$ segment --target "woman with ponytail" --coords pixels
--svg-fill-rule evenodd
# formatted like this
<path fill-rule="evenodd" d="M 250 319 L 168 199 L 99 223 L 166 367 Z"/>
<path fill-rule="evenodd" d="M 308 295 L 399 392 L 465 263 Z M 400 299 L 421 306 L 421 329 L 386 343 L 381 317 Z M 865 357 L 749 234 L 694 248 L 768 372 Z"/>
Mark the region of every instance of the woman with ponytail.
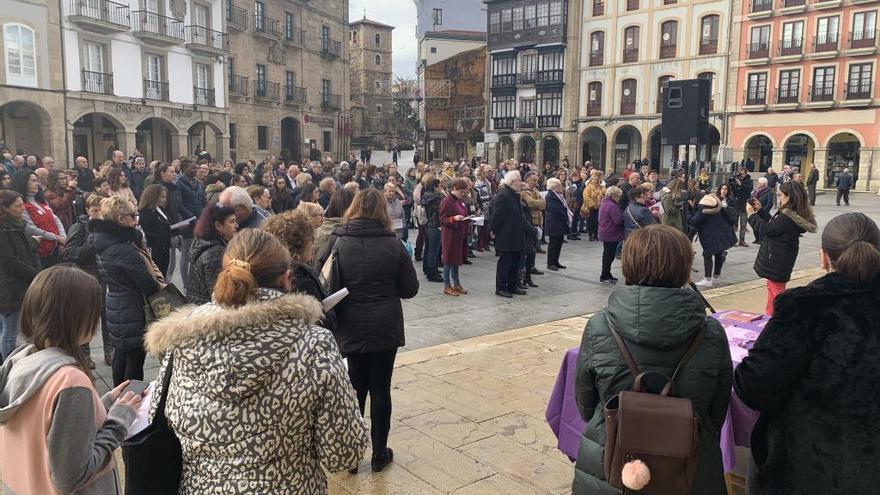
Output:
<path fill-rule="evenodd" d="M 290 294 L 290 253 L 276 237 L 260 229 L 246 229 L 236 234 L 226 247 L 210 304 L 181 308 L 151 326 L 145 339 L 148 352 L 165 357 L 158 376 L 163 377 L 171 364 L 171 377 L 165 412 L 182 445 L 183 467 L 180 493 L 241 495 L 248 494 L 278 495 L 293 493 L 310 495 L 327 494 L 326 471 L 332 473 L 356 467 L 367 445 L 366 429 L 339 350 L 331 332 L 315 324 L 323 316 L 320 301 L 303 294 Z M 161 378 L 153 395 L 153 409 L 161 394 Z"/>
<path fill-rule="evenodd" d="M 880 230 L 874 221 L 862 213 L 848 213 L 834 218 L 823 230 L 820 263 L 827 274 L 804 287 L 787 290 L 776 299 L 776 312 L 735 374 L 735 390 L 745 404 L 761 414 L 752 436 L 752 453 L 757 469 L 755 494 L 875 493 L 880 485 L 880 472 L 876 468 L 880 460 L 880 389 L 876 385 L 880 367 L 880 331 Z"/>

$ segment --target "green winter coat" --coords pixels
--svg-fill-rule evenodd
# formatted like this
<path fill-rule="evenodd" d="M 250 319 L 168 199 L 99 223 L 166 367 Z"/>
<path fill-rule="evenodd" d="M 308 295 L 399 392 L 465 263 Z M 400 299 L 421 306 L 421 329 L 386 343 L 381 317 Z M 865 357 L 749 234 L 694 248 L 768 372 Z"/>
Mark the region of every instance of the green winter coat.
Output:
<path fill-rule="evenodd" d="M 718 322 L 705 316 L 704 306 L 699 296 L 689 289 L 627 286 L 615 290 L 609 297 L 607 308 L 590 319 L 585 329 L 577 362 L 575 390 L 578 408 L 587 425 L 583 434 L 576 464 L 573 491 L 573 495 L 618 494 L 604 480 L 603 455 L 606 436 L 602 404 L 622 390 L 632 389 L 633 380 L 609 329 L 606 317 L 612 320 L 632 353 L 641 372 L 654 371 L 670 376 L 683 355 L 701 320 L 706 318 L 707 328 L 703 342 L 689 363 L 679 374 L 674 391 L 675 395 L 691 399 L 700 422 L 699 441 L 699 457 L 693 495 L 726 495 L 719 438 L 727 410 L 732 387 L 732 364 L 726 335 Z"/>

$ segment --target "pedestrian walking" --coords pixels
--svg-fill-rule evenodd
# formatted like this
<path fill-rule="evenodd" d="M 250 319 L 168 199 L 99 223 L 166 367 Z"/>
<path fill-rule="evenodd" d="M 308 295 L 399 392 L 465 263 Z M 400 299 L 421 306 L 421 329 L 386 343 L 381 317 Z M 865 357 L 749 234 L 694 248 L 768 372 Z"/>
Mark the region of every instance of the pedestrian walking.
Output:
<path fill-rule="evenodd" d="M 766 279 L 767 295 L 765 313 L 771 317 L 774 312 L 774 301 L 779 294 L 785 290 L 786 283 L 790 280 L 792 271 L 798 255 L 800 237 L 804 232 L 816 232 L 816 221 L 808 201 L 805 188 L 798 182 L 791 181 L 781 186 L 779 210 L 772 216 L 755 198 L 747 206 L 749 223 L 762 242 L 754 266 L 755 271 L 759 277 Z"/>
<path fill-rule="evenodd" d="M 158 375 L 171 374 L 165 413 L 181 443 L 183 462 L 180 493 L 244 495 L 254 493 L 273 495 L 296 493 L 311 495 L 327 493 L 326 471 L 332 473 L 356 467 L 366 447 L 366 429 L 360 417 L 340 352 L 330 332 L 315 325 L 321 316 L 321 304 L 311 296 L 286 293 L 290 290 L 290 257 L 286 248 L 272 235 L 259 229 L 245 229 L 228 244 L 223 260 L 223 268 L 216 283 L 213 302 L 202 306 L 182 308 L 152 325 L 145 341 L 151 353 L 165 356 Z M 152 395 L 154 404 L 163 393 L 160 380 Z"/>
<path fill-rule="evenodd" d="M 874 419 L 880 415 L 880 395 L 872 380 L 855 379 L 876 374 L 880 342 L 876 337 L 876 322 L 880 319 L 880 231 L 874 221 L 861 213 L 846 213 L 831 220 L 822 233 L 820 261 L 827 274 L 806 286 L 789 290 L 779 296 L 776 311 L 735 373 L 735 391 L 744 404 L 760 414 L 751 437 L 752 469 L 758 469 L 749 493 L 790 495 L 812 493 L 872 493 L 880 484 L 880 473 L 874 468 L 880 460 L 880 433 Z M 827 462 L 831 459 L 848 459 L 848 462 Z"/>
<path fill-rule="evenodd" d="M 854 181 L 849 169 L 846 167 L 838 178 L 837 189 L 836 206 L 840 206 L 841 199 L 843 199 L 846 206 L 850 205 L 849 201 L 850 191 L 854 185 Z"/>
<path fill-rule="evenodd" d="M 603 243 L 602 266 L 600 278 L 600 283 L 616 284 L 618 279 L 612 276 L 610 269 L 619 245 L 624 239 L 624 219 L 623 214 L 619 206 L 619 202 L 622 196 L 622 190 L 616 186 L 611 186 L 606 189 L 604 198 L 598 212 L 598 224 L 597 239 Z"/>
<path fill-rule="evenodd" d="M 444 294 L 448 296 L 467 295 L 468 291 L 462 287 L 459 275 L 459 268 L 465 261 L 468 255 L 467 237 L 470 226 L 470 221 L 466 219 L 468 211 L 463 199 L 469 186 L 467 179 L 457 178 L 453 182 L 450 194 L 441 201 L 439 212 L 441 227 L 441 247 L 443 267 Z"/>
<path fill-rule="evenodd" d="M 819 174 L 818 170 L 814 164 L 810 164 L 809 171 L 806 183 L 811 206 L 815 206 L 817 185 L 819 181 Z"/>

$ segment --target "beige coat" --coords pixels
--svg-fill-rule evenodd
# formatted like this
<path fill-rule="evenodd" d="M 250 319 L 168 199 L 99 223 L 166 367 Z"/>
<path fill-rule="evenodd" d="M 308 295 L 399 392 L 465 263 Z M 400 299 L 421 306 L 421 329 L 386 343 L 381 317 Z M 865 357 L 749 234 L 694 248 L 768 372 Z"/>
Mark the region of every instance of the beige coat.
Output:
<path fill-rule="evenodd" d="M 591 179 L 584 188 L 583 195 L 583 200 L 581 212 L 584 216 L 589 216 L 592 210 L 598 211 L 605 194 L 606 188 L 602 184 L 600 180 L 595 180 Z"/>
<path fill-rule="evenodd" d="M 520 192 L 521 196 L 527 205 L 530 211 L 533 225 L 542 228 L 544 223 L 544 212 L 546 205 L 545 201 L 537 190 L 525 188 Z"/>

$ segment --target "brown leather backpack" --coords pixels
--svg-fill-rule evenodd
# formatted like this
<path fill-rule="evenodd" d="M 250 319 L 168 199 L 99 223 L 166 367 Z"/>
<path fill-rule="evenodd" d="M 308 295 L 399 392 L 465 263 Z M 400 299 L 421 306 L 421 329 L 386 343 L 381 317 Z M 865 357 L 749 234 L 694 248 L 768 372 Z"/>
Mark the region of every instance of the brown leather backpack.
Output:
<path fill-rule="evenodd" d="M 627 493 L 629 489 L 623 483 L 622 474 L 625 463 L 638 459 L 645 463 L 650 471 L 650 482 L 637 493 L 655 495 L 690 495 L 697 468 L 698 440 L 698 419 L 690 399 L 671 396 L 672 388 L 679 373 L 686 365 L 701 344 L 706 328 L 704 320 L 660 394 L 648 392 L 645 387 L 645 378 L 648 373 L 640 372 L 628 348 L 609 318 L 608 325 L 634 380 L 633 390 L 623 391 L 608 400 L 604 407 L 605 424 L 607 433 L 604 454 L 604 474 L 610 485 Z"/>

